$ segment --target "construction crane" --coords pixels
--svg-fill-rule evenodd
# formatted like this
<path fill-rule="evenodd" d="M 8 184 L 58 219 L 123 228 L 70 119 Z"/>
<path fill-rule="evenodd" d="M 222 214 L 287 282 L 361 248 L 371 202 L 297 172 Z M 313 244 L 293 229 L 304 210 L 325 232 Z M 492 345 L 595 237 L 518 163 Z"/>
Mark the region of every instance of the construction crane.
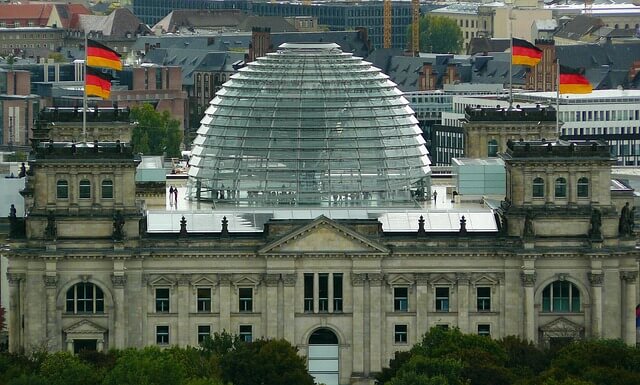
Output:
<path fill-rule="evenodd" d="M 392 42 L 392 4 L 391 0 L 384 0 L 383 5 L 383 48 L 391 48 Z"/>
<path fill-rule="evenodd" d="M 412 54 L 415 55 L 420 51 L 419 42 L 419 32 L 420 4 L 419 0 L 412 0 L 412 47 Z"/>

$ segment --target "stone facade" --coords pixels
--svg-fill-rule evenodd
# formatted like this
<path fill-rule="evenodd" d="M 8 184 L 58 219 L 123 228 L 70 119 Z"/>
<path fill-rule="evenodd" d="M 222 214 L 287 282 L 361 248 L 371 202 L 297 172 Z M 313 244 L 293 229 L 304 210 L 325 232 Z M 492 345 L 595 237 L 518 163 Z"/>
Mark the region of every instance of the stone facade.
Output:
<path fill-rule="evenodd" d="M 48 148 L 45 142 L 32 155 L 27 195 L 27 237 L 11 239 L 8 274 L 10 289 L 10 350 L 21 351 L 46 344 L 53 350 L 74 350 L 89 343 L 96 350 L 153 345 L 197 345 L 200 333 L 227 330 L 249 338 L 286 338 L 300 349 L 300 353 L 314 360 L 314 336 L 318 330 L 330 331 L 336 338 L 337 384 L 369 384 L 397 350 L 408 350 L 432 326 L 458 327 L 465 333 L 487 333 L 496 338 L 514 334 L 547 346 L 569 338 L 618 338 L 635 345 L 635 309 L 637 302 L 637 272 L 635 237 L 617 232 L 618 212 L 626 210 L 616 205 L 607 186 L 609 160 L 604 142 L 592 147 L 556 143 L 550 151 L 540 142 L 529 143 L 510 143 L 507 152 L 508 196 L 497 215 L 501 222 L 501 232 L 392 233 L 383 231 L 376 220 L 334 220 L 321 216 L 311 221 L 290 219 L 269 221 L 261 233 L 198 233 L 182 232 L 148 233 L 144 230 L 145 219 L 136 207 L 133 168 L 137 162 L 129 149 L 100 144 L 96 153 L 90 146 L 73 156 L 70 145 Z M 526 198 L 531 168 L 547 174 L 566 173 L 570 182 L 576 173 L 588 172 L 592 177 L 589 199 L 537 205 Z M 111 174 L 115 182 L 113 202 L 100 198 L 84 201 L 69 194 L 68 200 L 56 199 L 55 182 L 71 174 L 69 191 L 77 191 L 80 175 L 86 175 L 94 184 Z M 549 214 L 526 217 L 527 209 L 546 208 Z M 600 223 L 593 219 L 592 209 L 601 210 Z M 631 190 L 619 193 L 618 200 L 630 197 Z"/>

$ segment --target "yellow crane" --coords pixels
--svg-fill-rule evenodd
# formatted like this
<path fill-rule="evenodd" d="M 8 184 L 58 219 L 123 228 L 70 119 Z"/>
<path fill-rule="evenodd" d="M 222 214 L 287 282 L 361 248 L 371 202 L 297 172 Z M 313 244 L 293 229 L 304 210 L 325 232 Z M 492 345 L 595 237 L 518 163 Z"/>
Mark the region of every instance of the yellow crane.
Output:
<path fill-rule="evenodd" d="M 384 0 L 383 5 L 383 48 L 391 48 L 392 42 L 392 4 L 391 0 Z"/>
<path fill-rule="evenodd" d="M 416 55 L 420 52 L 419 41 L 419 35 L 420 1 L 418 0 L 412 0 L 412 54 Z"/>

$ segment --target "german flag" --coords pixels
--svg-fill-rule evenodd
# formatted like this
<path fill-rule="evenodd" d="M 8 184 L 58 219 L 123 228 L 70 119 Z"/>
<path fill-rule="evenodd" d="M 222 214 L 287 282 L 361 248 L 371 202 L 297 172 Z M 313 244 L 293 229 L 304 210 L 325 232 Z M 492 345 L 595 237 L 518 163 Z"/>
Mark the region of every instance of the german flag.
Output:
<path fill-rule="evenodd" d="M 86 54 L 87 58 L 87 65 L 95 67 L 107 68 L 120 71 L 122 68 L 121 55 L 110 48 L 94 40 L 87 40 L 87 50 Z"/>
<path fill-rule="evenodd" d="M 583 74 L 583 70 L 560 65 L 559 84 L 559 92 L 563 94 L 587 94 L 592 92 L 592 86 Z"/>
<path fill-rule="evenodd" d="M 98 69 L 87 66 L 86 70 L 85 91 L 87 96 L 97 96 L 103 99 L 108 99 L 110 95 L 111 86 L 111 82 L 112 78 L 110 74 L 104 73 Z"/>
<path fill-rule="evenodd" d="M 542 50 L 525 40 L 514 38 L 512 38 L 512 65 L 523 65 L 532 67 L 536 65 L 541 61 L 542 55 Z"/>

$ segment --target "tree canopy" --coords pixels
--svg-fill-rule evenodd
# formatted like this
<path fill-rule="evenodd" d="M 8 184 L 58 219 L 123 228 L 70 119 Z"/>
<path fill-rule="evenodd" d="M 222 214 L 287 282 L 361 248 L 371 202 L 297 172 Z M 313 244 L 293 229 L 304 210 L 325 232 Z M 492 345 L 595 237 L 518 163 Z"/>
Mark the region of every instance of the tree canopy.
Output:
<path fill-rule="evenodd" d="M 148 155 L 161 155 L 165 154 L 170 157 L 180 157 L 180 146 L 183 136 L 180 127 L 180 122 L 176 119 L 172 118 L 168 111 L 157 112 L 151 104 L 145 103 L 131 108 L 131 116 L 137 124 L 134 126 L 132 137 L 132 143 L 134 151 Z"/>
<path fill-rule="evenodd" d="M 443 53 L 461 53 L 464 41 L 462 31 L 454 19 L 442 16 L 431 16 L 427 15 L 420 18 L 419 23 L 419 42 L 420 52 Z M 407 30 L 407 41 L 411 42 L 412 28 L 410 24 Z"/>

